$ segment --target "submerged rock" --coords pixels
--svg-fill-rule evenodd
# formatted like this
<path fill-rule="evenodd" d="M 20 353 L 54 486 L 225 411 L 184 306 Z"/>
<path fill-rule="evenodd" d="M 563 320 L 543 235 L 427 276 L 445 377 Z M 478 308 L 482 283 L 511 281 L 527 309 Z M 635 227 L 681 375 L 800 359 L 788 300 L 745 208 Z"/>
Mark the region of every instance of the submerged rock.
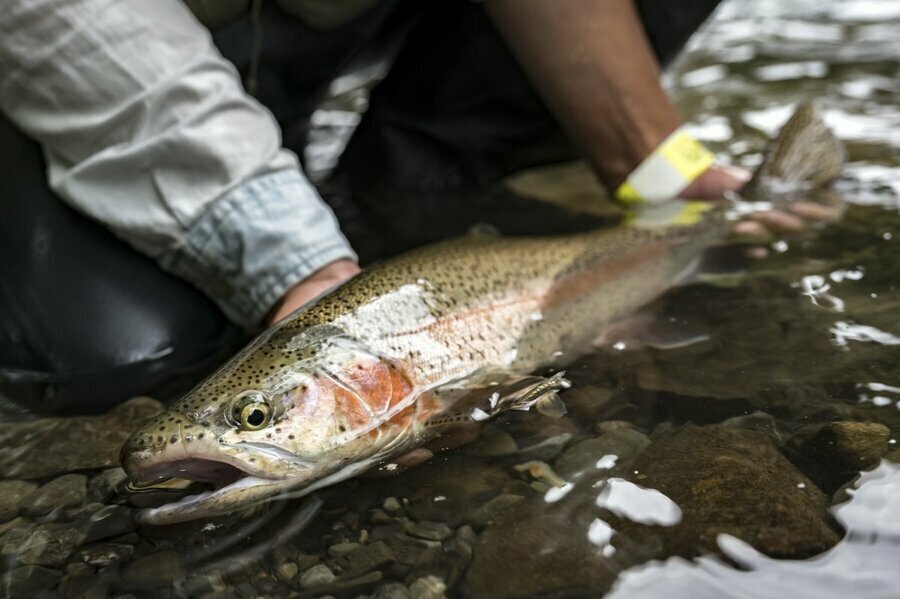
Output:
<path fill-rule="evenodd" d="M 328 567 L 323 564 L 318 564 L 313 566 L 301 574 L 300 579 L 300 586 L 304 589 L 309 589 L 328 584 L 335 580 L 335 575 Z"/>
<path fill-rule="evenodd" d="M 871 422 L 860 422 L 838 421 L 825 424 L 800 444 L 801 451 L 812 459 L 824 465 L 845 470 L 859 470 L 875 464 L 887 451 L 890 429 L 882 424 Z"/>
<path fill-rule="evenodd" d="M 598 461 L 605 456 L 616 456 L 616 461 L 624 461 L 632 458 L 650 444 L 649 438 L 635 429 L 623 426 L 619 426 L 597 438 L 584 440 L 568 448 L 555 463 L 555 469 L 563 478 L 570 479 L 576 478 L 596 470 Z"/>
<path fill-rule="evenodd" d="M 21 507 L 26 514 L 34 516 L 46 514 L 58 508 L 66 508 L 80 505 L 85 501 L 87 493 L 87 478 L 80 474 L 68 474 L 59 477 L 43 485 L 21 500 Z"/>
<path fill-rule="evenodd" d="M 0 430 L 0 470 L 6 477 L 26 479 L 46 478 L 73 471 L 106 468 L 118 466 L 119 451 L 125 439 L 144 420 L 162 410 L 162 404 L 150 398 L 135 398 L 115 408 L 105 415 L 57 418 L 45 418 L 22 422 L 6 423 Z"/>
<path fill-rule="evenodd" d="M 14 519 L 21 511 L 21 503 L 23 498 L 30 495 L 37 489 L 37 485 L 30 482 L 14 480 L 0 481 L 0 522 L 4 522 Z"/>
<path fill-rule="evenodd" d="M 429 575 L 418 579 L 410 585 L 410 593 L 414 599 L 442 599 L 446 590 L 446 585 L 442 579 L 438 577 Z"/>
<path fill-rule="evenodd" d="M 762 552 L 774 557 L 802 558 L 816 554 L 829 548 L 840 539 L 829 523 L 826 496 L 778 451 L 767 434 L 755 431 L 729 429 L 718 425 L 700 427 L 689 426 L 672 436 L 655 442 L 638 456 L 630 468 L 638 473 L 629 477 L 642 486 L 658 490 L 677 504 L 684 515 L 681 522 L 658 533 L 668 554 L 692 557 L 707 551 L 718 552 L 717 535 L 726 533 L 746 541 Z M 639 543 L 649 535 L 657 537 L 657 532 L 622 523 L 623 533 Z"/>
<path fill-rule="evenodd" d="M 31 597 L 41 592 L 56 587 L 63 576 L 60 571 L 34 565 L 28 565 L 11 570 L 0 578 L 0 583 L 4 592 L 10 597 Z"/>

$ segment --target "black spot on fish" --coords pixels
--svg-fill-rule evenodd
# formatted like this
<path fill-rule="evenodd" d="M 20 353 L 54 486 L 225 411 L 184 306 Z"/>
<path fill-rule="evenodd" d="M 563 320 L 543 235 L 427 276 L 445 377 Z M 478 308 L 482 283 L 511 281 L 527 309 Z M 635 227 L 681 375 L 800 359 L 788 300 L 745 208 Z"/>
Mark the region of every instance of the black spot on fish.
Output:
<path fill-rule="evenodd" d="M 176 435 L 172 435 L 169 440 L 170 443 L 172 444 L 176 444 L 178 441 L 178 436 Z"/>

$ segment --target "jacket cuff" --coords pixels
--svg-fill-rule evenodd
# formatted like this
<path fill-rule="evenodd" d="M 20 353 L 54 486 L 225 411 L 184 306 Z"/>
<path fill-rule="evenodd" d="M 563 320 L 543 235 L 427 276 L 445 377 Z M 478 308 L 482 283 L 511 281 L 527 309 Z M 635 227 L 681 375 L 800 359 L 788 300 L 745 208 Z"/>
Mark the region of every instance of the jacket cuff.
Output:
<path fill-rule="evenodd" d="M 231 321 L 249 328 L 259 325 L 264 317 L 288 289 L 329 263 L 341 259 L 358 259 L 341 232 L 334 215 L 298 170 L 285 170 L 257 177 L 235 188 L 211 204 L 189 228 L 180 245 L 158 258 L 162 268 L 193 283 L 211 298 Z"/>

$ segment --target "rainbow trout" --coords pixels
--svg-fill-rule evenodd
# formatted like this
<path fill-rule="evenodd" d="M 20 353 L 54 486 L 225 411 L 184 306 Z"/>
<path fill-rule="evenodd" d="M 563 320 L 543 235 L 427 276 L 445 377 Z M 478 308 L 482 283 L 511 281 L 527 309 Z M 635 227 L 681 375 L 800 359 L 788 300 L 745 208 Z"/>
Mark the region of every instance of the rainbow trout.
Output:
<path fill-rule="evenodd" d="M 142 523 L 165 524 L 227 513 L 278 497 L 298 496 L 353 476 L 429 442 L 451 428 L 485 420 L 505 410 L 530 408 L 557 413 L 562 410 L 555 392 L 568 386 L 561 373 L 545 378 L 531 375 L 536 370 L 566 364 L 585 352 L 606 327 L 656 298 L 688 272 L 706 247 L 728 233 L 723 207 L 712 203 L 673 202 L 620 226 L 588 233 L 542 238 L 473 236 L 436 244 L 378 264 L 267 330 L 210 377 L 129 438 L 122 450 L 122 464 L 131 478 L 141 484 L 172 477 L 212 483 L 213 490 L 139 513 Z M 831 159 L 839 146 L 807 106 L 784 128 L 811 148 L 820 148 Z M 781 138 L 771 156 L 795 155 Z M 770 160 L 761 172 L 776 172 Z"/>

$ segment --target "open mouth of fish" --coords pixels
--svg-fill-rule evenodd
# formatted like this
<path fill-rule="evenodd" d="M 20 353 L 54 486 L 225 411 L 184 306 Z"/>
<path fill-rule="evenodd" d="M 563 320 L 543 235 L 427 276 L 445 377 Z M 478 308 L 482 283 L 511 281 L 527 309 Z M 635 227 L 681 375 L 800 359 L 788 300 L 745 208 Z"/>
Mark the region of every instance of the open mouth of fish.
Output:
<path fill-rule="evenodd" d="M 172 523 L 191 519 L 200 515 L 211 516 L 223 514 L 257 502 L 277 494 L 286 487 L 302 485 L 306 478 L 301 476 L 286 478 L 252 468 L 246 462 L 224 455 L 212 457 L 193 457 L 156 463 L 132 470 L 129 490 L 134 493 L 183 489 L 191 482 L 202 483 L 208 490 L 187 495 L 175 501 L 142 510 L 137 517 L 140 521 L 156 523 Z"/>

